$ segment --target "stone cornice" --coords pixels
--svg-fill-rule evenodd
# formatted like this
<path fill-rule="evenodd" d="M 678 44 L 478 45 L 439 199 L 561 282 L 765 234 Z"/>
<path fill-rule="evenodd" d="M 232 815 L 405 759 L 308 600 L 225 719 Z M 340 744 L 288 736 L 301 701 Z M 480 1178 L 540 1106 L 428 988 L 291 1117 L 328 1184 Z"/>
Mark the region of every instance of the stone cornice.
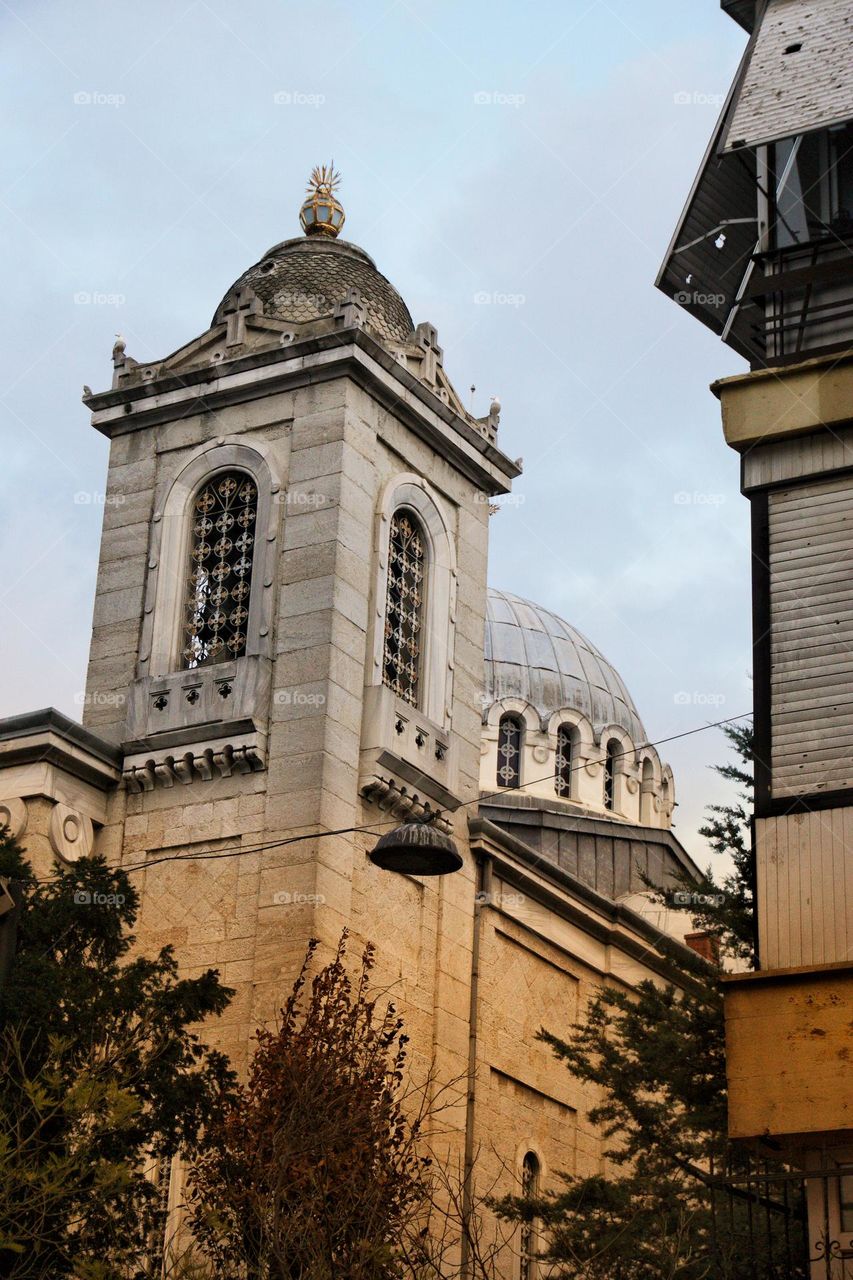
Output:
<path fill-rule="evenodd" d="M 677 955 L 687 968 L 697 971 L 702 962 L 692 950 L 658 929 L 637 912 L 600 894 L 575 877 L 541 858 L 527 845 L 486 819 L 475 817 L 468 819 L 472 850 L 476 856 L 491 858 L 494 874 L 605 945 L 615 947 L 668 981 L 684 986 L 690 982 L 680 968 L 666 957 L 667 950 Z"/>
<path fill-rule="evenodd" d="M 83 401 L 92 411 L 92 426 L 109 437 L 192 414 L 218 410 L 236 403 L 348 375 L 439 452 L 444 454 L 484 491 L 493 494 L 508 492 L 511 481 L 520 474 L 520 468 L 401 364 L 392 354 L 362 329 L 356 328 L 323 335 L 284 347 L 256 351 L 216 366 L 204 366 L 178 374 L 170 373 L 144 383 L 86 396 Z"/>
<path fill-rule="evenodd" d="M 0 720 L 0 769 L 18 765 L 45 763 L 55 765 L 72 776 L 105 791 L 118 786 L 123 752 L 119 747 L 106 741 L 54 708 L 47 708 Z"/>

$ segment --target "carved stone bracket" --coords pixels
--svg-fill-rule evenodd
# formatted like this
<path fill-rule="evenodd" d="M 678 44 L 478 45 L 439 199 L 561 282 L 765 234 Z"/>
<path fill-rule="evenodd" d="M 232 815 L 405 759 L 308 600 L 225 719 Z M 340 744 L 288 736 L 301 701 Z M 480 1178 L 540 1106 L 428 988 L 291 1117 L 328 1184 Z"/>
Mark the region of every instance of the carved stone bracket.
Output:
<path fill-rule="evenodd" d="M 397 783 L 394 779 L 377 776 L 362 785 L 360 795 L 375 804 L 382 810 L 403 821 L 421 821 L 428 820 L 432 814 L 436 829 L 446 834 L 452 834 L 452 825 L 447 819 L 438 815 L 440 811 L 431 806 L 429 801 L 423 801 L 418 794 Z"/>
<path fill-rule="evenodd" d="M 232 746 L 227 745 L 217 750 L 209 748 L 198 754 L 187 752 L 180 756 L 168 755 L 158 760 L 152 758 L 141 764 L 133 765 L 123 771 L 123 777 L 127 790 L 133 793 L 153 790 L 157 787 L 172 787 L 177 783 L 188 785 L 195 781 L 207 781 L 217 778 L 262 771 L 265 766 L 263 754 L 259 748 L 251 745 Z"/>

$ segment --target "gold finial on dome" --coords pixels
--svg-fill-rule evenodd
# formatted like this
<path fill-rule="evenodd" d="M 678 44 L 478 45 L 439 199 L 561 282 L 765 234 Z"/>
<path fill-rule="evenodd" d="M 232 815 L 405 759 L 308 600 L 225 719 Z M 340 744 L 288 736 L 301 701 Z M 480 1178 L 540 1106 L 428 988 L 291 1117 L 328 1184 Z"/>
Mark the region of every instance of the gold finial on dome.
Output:
<path fill-rule="evenodd" d="M 333 162 L 328 166 L 315 166 L 312 172 L 310 181 L 307 187 L 308 195 L 300 210 L 300 221 L 305 235 L 320 235 L 333 238 L 337 236 L 344 225 L 345 215 L 343 207 L 333 193 L 340 183 L 340 176 L 334 169 Z"/>

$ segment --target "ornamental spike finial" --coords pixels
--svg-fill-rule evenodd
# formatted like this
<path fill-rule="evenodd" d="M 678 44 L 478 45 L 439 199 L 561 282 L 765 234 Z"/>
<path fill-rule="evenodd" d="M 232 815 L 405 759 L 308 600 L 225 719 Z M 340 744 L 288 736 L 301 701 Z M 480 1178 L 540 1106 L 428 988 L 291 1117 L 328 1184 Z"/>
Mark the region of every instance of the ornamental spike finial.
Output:
<path fill-rule="evenodd" d="M 345 219 L 344 209 L 334 193 L 340 182 L 340 174 L 335 172 L 333 160 L 329 165 L 314 166 L 307 188 L 308 195 L 300 210 L 300 221 L 305 235 L 318 235 L 336 238 L 343 226 Z"/>

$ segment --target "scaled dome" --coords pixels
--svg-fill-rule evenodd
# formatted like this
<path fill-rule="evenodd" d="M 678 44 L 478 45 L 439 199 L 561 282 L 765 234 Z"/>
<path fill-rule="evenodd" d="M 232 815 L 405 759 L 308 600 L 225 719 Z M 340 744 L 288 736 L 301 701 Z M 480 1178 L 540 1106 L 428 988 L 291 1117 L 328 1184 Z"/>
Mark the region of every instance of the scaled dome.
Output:
<path fill-rule="evenodd" d="M 393 341 L 406 341 L 414 329 L 412 318 L 404 301 L 392 284 L 378 270 L 372 258 L 358 246 L 347 241 L 319 236 L 304 236 L 286 240 L 272 247 L 259 262 L 247 270 L 231 287 L 215 313 L 213 324 L 222 322 L 225 302 L 246 285 L 261 299 L 264 315 L 272 319 L 300 324 L 332 316 L 335 307 L 352 288 L 363 297 L 367 307 L 367 324 L 383 338 Z"/>
<path fill-rule="evenodd" d="M 604 656 L 574 627 L 545 608 L 510 593 L 488 589 L 485 635 L 485 671 L 484 708 L 509 697 L 522 700 L 536 709 L 545 725 L 555 711 L 572 707 L 588 718 L 598 733 L 604 726 L 615 725 L 625 730 L 636 746 L 647 741 L 646 733 L 623 680 Z"/>

